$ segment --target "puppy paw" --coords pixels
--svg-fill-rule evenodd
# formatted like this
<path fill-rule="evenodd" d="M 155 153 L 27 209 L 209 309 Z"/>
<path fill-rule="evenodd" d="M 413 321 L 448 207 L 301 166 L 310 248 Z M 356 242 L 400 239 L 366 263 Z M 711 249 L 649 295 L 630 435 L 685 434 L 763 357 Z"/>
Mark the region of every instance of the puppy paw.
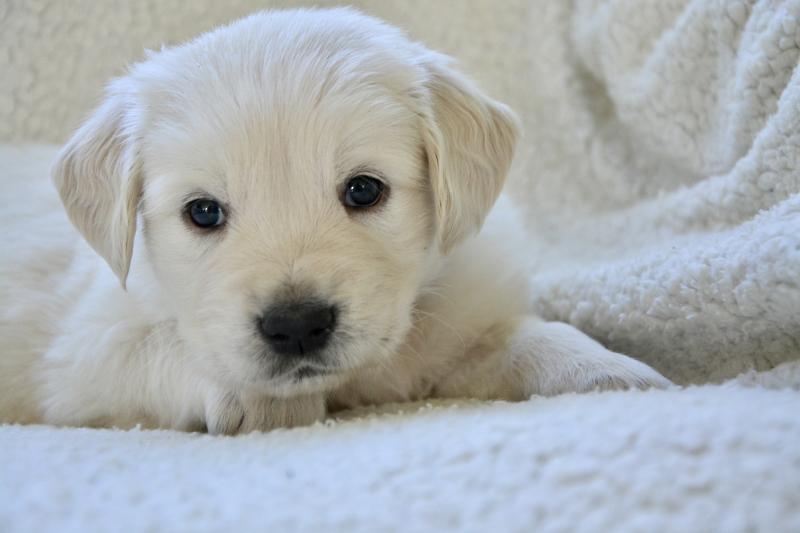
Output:
<path fill-rule="evenodd" d="M 260 395 L 241 395 L 227 394 L 215 394 L 208 400 L 205 411 L 207 433 L 231 435 L 308 425 L 325 418 L 325 401 L 321 395 L 311 395 L 292 398 L 277 398 Z"/>
<path fill-rule="evenodd" d="M 238 433 L 248 433 L 254 431 L 265 431 L 277 428 L 288 428 L 309 425 L 321 420 L 325 417 L 326 411 L 325 401 L 323 395 L 308 395 L 289 398 L 277 398 L 258 395 L 254 397 L 246 397 L 243 402 L 244 408 L 244 418 Z"/>
<path fill-rule="evenodd" d="M 637 360 L 609 350 L 570 325 L 527 320 L 522 325 L 512 338 L 509 347 L 509 355 L 514 367 L 522 374 L 523 390 L 527 393 L 547 396 L 570 392 L 585 392 L 597 390 L 663 388 L 670 386 L 671 382 L 651 367 Z"/>
<path fill-rule="evenodd" d="M 574 392 L 584 392 L 596 390 L 644 389 L 653 388 L 663 389 L 673 385 L 670 381 L 650 367 L 632 358 L 606 350 L 604 354 L 596 356 L 591 363 L 575 370 L 574 374 L 570 380 L 574 385 Z"/>
<path fill-rule="evenodd" d="M 244 407 L 235 395 L 218 392 L 215 392 L 208 395 L 205 404 L 205 426 L 207 433 L 215 435 L 232 435 L 238 433 L 244 422 L 245 414 Z"/>

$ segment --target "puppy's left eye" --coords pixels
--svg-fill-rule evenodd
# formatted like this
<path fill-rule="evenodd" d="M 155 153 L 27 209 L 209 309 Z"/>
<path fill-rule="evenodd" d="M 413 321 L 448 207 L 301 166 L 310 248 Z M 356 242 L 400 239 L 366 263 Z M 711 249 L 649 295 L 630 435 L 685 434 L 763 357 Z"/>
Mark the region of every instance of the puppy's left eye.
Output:
<path fill-rule="evenodd" d="M 223 225 L 225 221 L 225 214 L 219 203 L 211 199 L 198 199 L 189 203 L 186 208 L 186 212 L 193 224 L 201 228 L 208 229 L 214 229 Z"/>
<path fill-rule="evenodd" d="M 353 177 L 347 182 L 342 200 L 345 206 L 356 208 L 368 208 L 376 205 L 382 200 L 385 195 L 385 186 L 379 179 L 366 175 L 358 175 Z"/>

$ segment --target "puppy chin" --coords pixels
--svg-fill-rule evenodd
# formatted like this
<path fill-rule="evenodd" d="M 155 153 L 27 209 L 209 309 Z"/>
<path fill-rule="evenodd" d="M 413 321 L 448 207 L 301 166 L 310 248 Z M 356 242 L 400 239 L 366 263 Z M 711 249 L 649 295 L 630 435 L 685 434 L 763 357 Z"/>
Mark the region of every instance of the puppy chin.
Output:
<path fill-rule="evenodd" d="M 341 386 L 347 381 L 348 377 L 347 373 L 343 372 L 318 374 L 311 374 L 305 367 L 281 377 L 270 380 L 265 391 L 268 395 L 280 398 L 291 398 L 296 396 L 329 392 Z"/>

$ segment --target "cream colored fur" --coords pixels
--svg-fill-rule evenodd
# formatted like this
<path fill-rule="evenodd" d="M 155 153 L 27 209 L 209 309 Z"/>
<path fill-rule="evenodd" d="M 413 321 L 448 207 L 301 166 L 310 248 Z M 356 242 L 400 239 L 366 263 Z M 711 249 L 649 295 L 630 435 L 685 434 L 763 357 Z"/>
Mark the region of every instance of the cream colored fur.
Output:
<path fill-rule="evenodd" d="M 262 12 L 177 47 L 155 53 L 110 85 L 106 100 L 63 148 L 54 169 L 54 180 L 69 219 L 86 240 L 79 240 L 37 176 L 18 176 L 2 197 L 15 199 L 2 214 L 16 253 L 2 257 L 3 354 L 0 360 L 0 421 L 161 427 L 229 433 L 303 424 L 323 418 L 328 409 L 429 397 L 523 398 L 599 388 L 663 386 L 669 382 L 644 364 L 607 350 L 572 327 L 528 316 L 527 288 L 513 265 L 526 246 L 511 208 L 503 203 L 475 238 L 502 188 L 517 139 L 516 118 L 508 108 L 490 99 L 450 66 L 449 59 L 408 40 L 399 31 L 350 9 Z M 276 372 L 276 359 L 256 334 L 253 318 L 280 294 L 312 290 L 343 304 L 342 316 L 324 358 L 332 373 L 300 380 Z M 339 192 L 350 175 L 366 169 L 383 177 L 389 186 L 388 198 L 379 209 L 355 213 L 342 207 Z M 228 210 L 228 225 L 219 232 L 203 235 L 181 217 L 187 199 L 200 194 L 218 199 Z"/>

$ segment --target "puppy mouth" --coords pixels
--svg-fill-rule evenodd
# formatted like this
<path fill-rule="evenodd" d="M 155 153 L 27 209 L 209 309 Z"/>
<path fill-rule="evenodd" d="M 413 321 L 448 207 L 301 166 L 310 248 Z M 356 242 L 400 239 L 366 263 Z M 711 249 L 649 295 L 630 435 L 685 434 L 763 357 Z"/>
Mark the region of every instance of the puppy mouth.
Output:
<path fill-rule="evenodd" d="M 323 361 L 322 358 L 314 358 L 310 357 L 308 358 L 294 361 L 280 360 L 273 366 L 269 373 L 271 381 L 282 383 L 298 383 L 308 379 L 334 375 L 344 371 L 338 365 Z"/>
<path fill-rule="evenodd" d="M 290 398 L 306 394 L 327 393 L 344 384 L 350 376 L 348 369 L 335 365 L 315 364 L 304 361 L 275 374 L 265 384 L 269 395 L 286 398 Z"/>
<path fill-rule="evenodd" d="M 315 389 L 325 389 L 329 388 L 340 380 L 344 373 L 343 369 L 334 366 L 330 366 L 310 364 L 304 362 L 291 369 L 282 372 L 274 376 L 273 380 L 279 387 L 288 391 L 295 389 L 301 390 L 310 388 Z"/>
<path fill-rule="evenodd" d="M 311 378 L 326 376 L 338 373 L 335 369 L 327 367 L 319 367 L 308 365 L 302 365 L 289 373 L 291 380 L 298 383 Z"/>

